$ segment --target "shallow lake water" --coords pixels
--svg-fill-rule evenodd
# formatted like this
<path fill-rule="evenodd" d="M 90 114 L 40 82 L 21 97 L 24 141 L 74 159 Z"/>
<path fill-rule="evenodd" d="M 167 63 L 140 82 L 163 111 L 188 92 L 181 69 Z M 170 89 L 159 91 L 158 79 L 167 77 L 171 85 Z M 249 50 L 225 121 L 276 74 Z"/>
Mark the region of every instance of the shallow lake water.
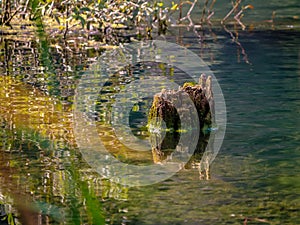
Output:
<path fill-rule="evenodd" d="M 181 171 L 171 178 L 161 183 L 147 187 L 135 188 L 129 191 L 129 200 L 123 203 L 128 211 L 127 217 L 130 221 L 130 215 L 136 220 L 135 224 L 241 224 L 245 221 L 249 224 L 298 224 L 300 219 L 298 214 L 300 185 L 299 168 L 299 113 L 300 101 L 299 52 L 299 33 L 291 31 L 261 31 L 241 34 L 240 39 L 245 49 L 250 63 L 245 63 L 239 47 L 225 38 L 217 42 L 217 47 L 222 46 L 221 51 L 212 49 L 210 54 L 215 54 L 214 59 L 218 65 L 211 64 L 211 68 L 221 86 L 226 103 L 228 120 L 226 133 L 222 147 L 219 153 L 211 166 L 211 179 L 207 181 L 199 181 L 197 170 L 187 170 Z M 188 42 L 194 52 L 201 52 L 195 40 L 187 35 Z M 227 33 L 219 33 L 221 37 Z"/>
<path fill-rule="evenodd" d="M 85 162 L 74 143 L 72 113 L 72 101 L 77 82 L 83 71 L 101 55 L 102 51 L 92 50 L 72 53 L 68 62 L 67 52 L 52 58 L 55 64 L 52 69 L 42 67 L 43 57 L 38 54 L 37 46 L 11 41 L 2 44 L 0 75 L 0 136 L 1 162 L 0 183 L 1 203 L 11 206 L 14 202 L 11 197 L 19 190 L 26 192 L 35 203 L 41 216 L 41 224 L 90 224 L 87 200 L 83 190 L 87 190 L 96 201 L 93 206 L 95 210 L 104 215 L 107 224 L 271 224 L 300 224 L 299 210 L 300 206 L 300 38 L 299 31 L 282 28 L 265 30 L 239 31 L 239 43 L 232 41 L 230 34 L 222 29 L 213 30 L 215 35 L 208 33 L 203 45 L 199 43 L 199 37 L 192 31 L 188 31 L 184 28 L 174 28 L 165 39 L 171 42 L 179 42 L 198 55 L 207 63 L 217 79 L 223 92 L 227 110 L 227 128 L 222 147 L 210 168 L 210 179 L 199 180 L 199 169 L 192 168 L 183 169 L 168 179 L 153 185 L 137 187 L 127 187 L 110 182 L 97 174 Z M 132 82 L 123 74 L 118 77 L 113 78 L 101 100 L 105 104 L 112 104 L 113 100 L 108 96 L 118 90 L 121 85 Z M 111 129 L 100 130 L 106 142 L 115 146 Z M 50 75 L 54 70 L 61 75 L 57 80 Z M 290 2 L 291 6 L 284 8 L 283 12 L 287 14 L 294 3 Z M 148 161 L 138 156 L 132 162 Z M 118 155 L 120 150 L 112 147 L 112 151 Z M 140 126 L 133 125 L 138 135 Z M 143 119 L 137 118 L 136 122 L 145 123 Z M 270 8 L 280 2 L 273 1 Z M 145 112 L 141 106 L 141 113 Z"/>

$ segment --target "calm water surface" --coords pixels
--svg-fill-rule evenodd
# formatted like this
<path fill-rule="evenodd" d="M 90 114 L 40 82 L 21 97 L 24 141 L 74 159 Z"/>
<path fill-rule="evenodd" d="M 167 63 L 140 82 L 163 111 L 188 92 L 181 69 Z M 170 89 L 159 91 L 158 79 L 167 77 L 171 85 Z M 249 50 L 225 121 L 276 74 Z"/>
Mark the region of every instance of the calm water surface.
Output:
<path fill-rule="evenodd" d="M 70 99 L 76 83 L 73 78 L 83 69 L 80 65 L 91 63 L 93 57 L 97 57 L 100 53 L 89 53 L 90 62 L 81 62 L 79 57 L 70 70 L 57 65 L 64 75 L 60 82 L 62 100 L 58 100 L 43 94 L 42 78 L 37 77 L 40 94 L 33 92 L 31 78 L 23 77 L 21 69 L 15 64 L 10 71 L 10 76 L 1 76 L 1 122 L 0 144 L 4 156 L 1 160 L 3 165 L 9 161 L 17 180 L 34 199 L 46 205 L 42 215 L 49 215 L 53 218 L 47 221 L 52 224 L 88 223 L 84 199 L 78 191 L 78 181 L 87 180 L 90 192 L 94 193 L 109 224 L 300 224 L 299 210 L 300 206 L 300 39 L 300 32 L 276 30 L 241 32 L 239 38 L 242 48 L 230 39 L 229 34 L 222 30 L 214 31 L 219 39 L 207 38 L 204 45 L 199 45 L 197 36 L 193 32 L 179 31 L 175 29 L 173 33 L 182 35 L 178 37 L 189 49 L 201 56 L 210 66 L 222 89 L 226 103 L 228 120 L 226 133 L 221 150 L 211 166 L 209 180 L 200 180 L 198 169 L 185 169 L 163 182 L 149 186 L 129 188 L 114 184 L 102 179 L 85 164 L 77 150 L 71 147 L 73 138 L 70 131 L 72 126 Z M 27 126 L 28 131 L 18 133 L 16 126 L 26 119 L 26 106 L 31 104 L 40 106 L 28 108 L 33 111 L 31 121 Z M 42 141 L 41 134 L 52 136 L 53 142 Z M 1 190 L 5 190 L 5 173 L 1 172 Z M 3 201 L 10 202 L 6 189 L 1 195 Z M 13 90 L 8 103 L 4 93 L 8 93 L 7 86 Z M 1 71 L 4 75 L 8 70 L 3 62 Z M 35 71 L 44 68 L 32 66 L 28 60 L 29 66 Z M 74 170 L 80 172 L 81 178 L 74 176 Z M 41 112 L 45 114 L 44 119 L 39 121 Z M 10 116 L 17 112 L 25 116 Z M 175 37 L 168 37 L 168 41 L 175 41 Z M 31 142 L 44 143 L 44 147 L 40 145 Z M 13 81 L 9 77 L 15 78 L 19 81 Z M 8 112 L 7 105 L 12 105 Z M 60 125 L 64 126 L 63 134 Z M 31 134 L 34 129 L 39 131 Z M 49 123 L 44 121 L 49 118 Z"/>
<path fill-rule="evenodd" d="M 221 53 L 217 50 L 212 50 L 211 55 L 216 51 L 215 61 L 217 65 L 212 64 L 211 68 L 221 85 L 226 102 L 228 117 L 227 130 L 223 145 L 211 168 L 211 181 L 197 181 L 197 171 L 181 171 L 177 175 L 162 183 L 148 187 L 134 188 L 129 192 L 129 199 L 125 204 L 130 214 L 137 220 L 136 224 L 242 224 L 248 216 L 248 224 L 298 224 L 300 220 L 298 210 L 300 202 L 299 162 L 300 158 L 299 147 L 300 104 L 299 33 L 293 32 L 268 31 L 241 34 L 241 39 L 251 64 L 247 64 L 242 60 L 238 62 L 240 52 L 237 46 L 229 40 L 218 41 L 217 46 L 221 45 Z M 192 43 L 196 40 L 187 35 L 188 42 Z M 201 49 L 190 47 L 194 51 L 200 53 Z"/>

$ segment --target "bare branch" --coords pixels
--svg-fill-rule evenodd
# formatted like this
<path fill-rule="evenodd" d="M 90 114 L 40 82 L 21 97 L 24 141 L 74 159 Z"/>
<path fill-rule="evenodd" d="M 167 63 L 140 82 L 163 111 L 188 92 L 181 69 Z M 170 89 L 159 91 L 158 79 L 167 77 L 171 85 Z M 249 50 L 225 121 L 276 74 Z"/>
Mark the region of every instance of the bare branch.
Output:
<path fill-rule="evenodd" d="M 241 2 L 241 0 L 237 0 L 235 5 L 233 7 L 228 13 L 221 21 L 222 26 L 224 23 L 228 18 L 239 6 Z"/>

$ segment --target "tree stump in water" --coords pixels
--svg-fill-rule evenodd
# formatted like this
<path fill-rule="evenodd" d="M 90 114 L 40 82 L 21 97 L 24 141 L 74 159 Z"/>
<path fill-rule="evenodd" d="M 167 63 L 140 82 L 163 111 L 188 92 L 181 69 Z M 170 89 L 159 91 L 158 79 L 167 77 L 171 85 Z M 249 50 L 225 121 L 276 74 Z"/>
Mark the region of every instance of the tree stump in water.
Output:
<path fill-rule="evenodd" d="M 213 96 L 211 85 L 211 75 L 206 80 L 206 76 L 202 74 L 199 79 L 199 84 L 186 83 L 177 90 L 166 90 L 164 89 L 153 97 L 153 101 L 148 118 L 148 125 L 151 136 L 151 140 L 154 163 L 166 160 L 174 151 L 186 151 L 191 154 L 195 153 L 191 160 L 195 159 L 200 160 L 203 152 L 204 152 L 208 142 L 209 136 L 208 128 L 212 125 Z M 178 146 L 180 136 L 182 132 L 189 132 L 184 136 L 189 138 L 189 142 L 197 142 L 195 149 L 189 149 L 185 146 Z M 195 108 L 197 113 L 200 124 L 196 124 L 192 114 L 195 112 Z M 185 127 L 188 127 L 188 130 L 182 130 L 181 120 L 184 119 Z M 193 131 L 196 127 L 200 129 L 199 138 Z M 189 97 L 188 101 L 185 99 Z"/>
<path fill-rule="evenodd" d="M 185 118 L 186 118 L 192 114 L 192 110 L 196 108 L 200 124 L 199 125 L 202 130 L 211 126 L 212 122 L 212 115 L 211 108 L 213 108 L 213 96 L 211 86 L 211 75 L 207 79 L 203 73 L 199 79 L 199 84 L 186 83 L 176 91 L 174 90 L 168 90 L 164 89 L 159 93 L 154 96 L 152 106 L 150 110 L 148 120 L 148 124 L 150 128 L 158 128 L 162 126 L 162 120 L 164 121 L 165 125 L 168 130 L 176 131 L 180 130 L 181 126 L 180 118 L 178 113 L 180 110 L 180 115 Z M 188 95 L 194 104 L 194 106 L 189 104 L 189 102 L 184 99 L 184 93 L 188 94 Z M 194 126 L 191 124 L 191 128 Z"/>

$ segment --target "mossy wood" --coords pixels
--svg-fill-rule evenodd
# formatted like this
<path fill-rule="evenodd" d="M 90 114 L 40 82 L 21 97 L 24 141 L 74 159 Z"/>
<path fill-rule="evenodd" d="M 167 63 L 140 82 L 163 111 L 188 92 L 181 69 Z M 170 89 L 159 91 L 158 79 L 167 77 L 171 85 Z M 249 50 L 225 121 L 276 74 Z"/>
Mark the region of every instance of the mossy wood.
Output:
<path fill-rule="evenodd" d="M 151 141 L 153 157 L 155 163 L 162 162 L 175 151 L 181 151 L 185 149 L 189 154 L 194 154 L 186 166 L 188 167 L 197 161 L 201 160 L 202 155 L 206 148 L 210 136 L 208 129 L 212 123 L 212 114 L 214 107 L 211 79 L 211 76 L 206 77 L 203 73 L 199 79 L 199 84 L 190 83 L 186 83 L 176 91 L 174 90 L 166 90 L 164 89 L 153 97 L 153 101 L 148 118 L 148 125 L 151 135 Z M 180 138 L 181 132 L 188 132 L 189 140 L 195 142 L 197 142 L 196 149 L 190 149 L 186 146 L 177 146 Z M 188 119 L 189 115 L 191 118 L 192 112 L 196 108 L 200 124 L 196 127 L 194 119 Z M 181 124 L 180 117 L 186 119 L 184 122 L 188 124 L 189 130 L 181 130 Z M 194 104 L 192 105 L 183 99 L 184 94 L 188 94 L 189 97 Z M 196 136 L 195 128 L 200 127 L 199 137 Z"/>
<path fill-rule="evenodd" d="M 176 91 L 174 90 L 168 90 L 168 91 L 164 89 L 153 97 L 153 102 L 149 114 L 148 120 L 148 124 L 150 128 L 154 128 L 162 129 L 162 121 L 164 121 L 166 127 L 165 128 L 169 131 L 180 131 L 181 123 L 178 111 L 180 111 L 181 117 L 186 118 L 192 114 L 192 110 L 196 108 L 199 120 L 199 125 L 202 131 L 206 129 L 211 126 L 212 122 L 212 112 L 211 107 L 213 110 L 213 98 L 211 86 L 211 75 L 207 79 L 203 73 L 199 79 L 199 84 L 186 83 Z M 187 93 L 194 104 L 195 105 L 188 105 L 189 102 L 183 100 L 183 93 Z M 194 124 L 189 124 L 191 129 L 195 128 Z"/>

